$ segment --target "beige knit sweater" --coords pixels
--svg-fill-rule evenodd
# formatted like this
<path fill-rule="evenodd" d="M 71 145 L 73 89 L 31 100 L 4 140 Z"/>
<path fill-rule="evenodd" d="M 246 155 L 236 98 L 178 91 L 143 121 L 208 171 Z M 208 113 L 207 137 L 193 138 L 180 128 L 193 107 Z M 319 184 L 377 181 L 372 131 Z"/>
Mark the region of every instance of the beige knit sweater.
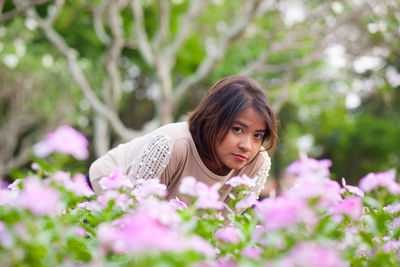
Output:
<path fill-rule="evenodd" d="M 159 177 L 161 182 L 167 185 L 168 199 L 177 197 L 184 202 L 189 203 L 190 199 L 186 196 L 179 193 L 179 186 L 183 178 L 187 176 L 193 176 L 199 181 L 203 182 L 210 186 L 218 182 L 223 184 L 219 192 L 222 200 L 227 202 L 228 196 L 232 189 L 232 187 L 224 183 L 231 177 L 245 174 L 251 178 L 257 177 L 256 187 L 252 189 L 258 195 L 264 186 L 270 167 L 270 159 L 266 151 L 259 152 L 257 156 L 249 163 L 241 169 L 235 170 L 231 170 L 226 176 L 219 176 L 210 171 L 203 163 L 197 150 L 191 135 L 189 131 L 187 122 L 169 124 L 141 137 L 134 139 L 127 143 L 119 145 L 95 161 L 91 166 L 89 171 L 89 175 L 91 182 L 96 194 L 101 193 L 101 189 L 98 183 L 99 179 L 110 174 L 115 168 L 120 167 L 123 171 L 130 179 Z"/>

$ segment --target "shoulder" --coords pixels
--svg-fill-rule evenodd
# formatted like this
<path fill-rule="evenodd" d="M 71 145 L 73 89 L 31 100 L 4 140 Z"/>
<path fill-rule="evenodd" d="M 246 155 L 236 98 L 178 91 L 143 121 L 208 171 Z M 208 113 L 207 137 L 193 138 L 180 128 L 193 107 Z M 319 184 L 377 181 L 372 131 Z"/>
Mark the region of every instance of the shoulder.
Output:
<path fill-rule="evenodd" d="M 261 151 L 257 156 L 255 160 L 254 161 L 253 170 L 251 176 L 255 178 L 256 180 L 256 185 L 253 190 L 256 194 L 258 196 L 264 187 L 264 185 L 269 175 L 269 172 L 271 168 L 271 160 L 269 156 L 267 151 Z"/>
<path fill-rule="evenodd" d="M 167 136 L 173 140 L 178 140 L 184 138 L 186 138 L 188 133 L 189 133 L 188 129 L 188 125 L 187 122 L 179 122 L 177 123 L 171 123 L 163 126 L 159 128 L 150 134 L 151 135 L 155 135 L 160 134 L 165 135 Z"/>
<path fill-rule="evenodd" d="M 156 142 L 156 146 L 161 146 L 163 151 L 168 151 L 171 155 L 171 160 L 174 161 L 179 160 L 186 158 L 190 150 L 190 142 L 191 138 L 187 122 L 180 122 L 168 124 L 159 128 L 155 131 L 149 134 L 148 141 L 145 143 L 152 143 Z"/>
<path fill-rule="evenodd" d="M 262 172 L 269 171 L 269 170 L 271 166 L 271 160 L 269 156 L 267 151 L 261 151 L 256 157 L 251 164 L 252 165 L 251 168 L 255 173 L 253 173 L 253 176 L 256 175 L 258 176 L 260 171 L 264 171 Z"/>
<path fill-rule="evenodd" d="M 258 159 L 261 168 L 262 167 L 269 169 L 267 170 L 269 170 L 271 166 L 271 160 L 267 151 L 261 151 L 259 154 L 259 161 Z"/>

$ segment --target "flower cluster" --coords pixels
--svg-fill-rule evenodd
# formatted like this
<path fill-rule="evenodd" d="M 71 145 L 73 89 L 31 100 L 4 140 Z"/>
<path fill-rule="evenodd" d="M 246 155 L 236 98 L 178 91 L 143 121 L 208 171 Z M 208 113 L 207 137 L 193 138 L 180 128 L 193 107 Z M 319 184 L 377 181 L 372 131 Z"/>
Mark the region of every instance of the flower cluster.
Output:
<path fill-rule="evenodd" d="M 59 170 L 53 173 L 41 171 L 40 166 L 33 164 L 29 175 L 6 186 L 3 180 L 0 185 L 0 266 L 32 265 L 37 266 L 156 266 L 160 265 L 181 266 L 275 266 L 279 267 L 318 266 L 397 266 L 400 259 L 400 217 L 399 184 L 394 171 L 368 174 L 360 180 L 359 186 L 349 185 L 342 178 L 342 185 L 330 178 L 330 160 L 304 159 L 293 163 L 287 168 L 287 175 L 291 177 L 292 184 L 286 188 L 276 197 L 270 197 L 258 200 L 254 192 L 255 180 L 245 176 L 234 177 L 225 182 L 237 191 L 230 194 L 231 201 L 222 201 L 219 194 L 220 184 L 207 185 L 192 177 L 186 177 L 182 182 L 179 189 L 186 199 L 168 199 L 167 188 L 156 178 L 131 181 L 118 169 L 98 182 L 104 192 L 96 197 L 83 174 L 66 172 Z"/>

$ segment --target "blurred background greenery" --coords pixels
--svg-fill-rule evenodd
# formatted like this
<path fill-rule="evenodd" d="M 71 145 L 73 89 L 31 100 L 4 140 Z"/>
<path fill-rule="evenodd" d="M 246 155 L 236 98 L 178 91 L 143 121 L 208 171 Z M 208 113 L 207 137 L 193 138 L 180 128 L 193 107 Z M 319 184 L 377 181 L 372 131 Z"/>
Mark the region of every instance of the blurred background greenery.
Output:
<path fill-rule="evenodd" d="M 149 131 L 162 124 L 184 120 L 188 112 L 194 108 L 209 87 L 217 80 L 225 75 L 244 74 L 254 77 L 265 89 L 280 118 L 279 144 L 272 152 L 272 176 L 279 180 L 288 164 L 304 153 L 311 157 L 332 159 L 334 178 L 346 177 L 349 184 L 354 184 L 367 173 L 400 167 L 400 6 L 398 0 L 355 0 L 337 1 L 303 0 L 74 0 L 67 1 L 59 0 L 0 0 L 0 176 L 9 179 L 17 178 L 29 166 L 32 159 L 31 146 L 59 125 L 70 124 L 85 134 L 90 140 L 91 158 L 83 163 L 71 163 L 71 167 L 85 172 L 92 161 L 113 146 Z"/>

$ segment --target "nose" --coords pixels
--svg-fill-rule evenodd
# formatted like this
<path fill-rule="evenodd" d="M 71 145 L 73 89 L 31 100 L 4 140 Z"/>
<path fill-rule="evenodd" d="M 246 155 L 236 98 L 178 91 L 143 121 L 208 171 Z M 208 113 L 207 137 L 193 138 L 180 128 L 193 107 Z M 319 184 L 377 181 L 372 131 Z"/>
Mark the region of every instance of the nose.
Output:
<path fill-rule="evenodd" d="M 251 136 L 245 135 L 241 138 L 241 139 L 239 143 L 239 148 L 245 151 L 247 151 L 251 150 L 252 146 Z"/>

